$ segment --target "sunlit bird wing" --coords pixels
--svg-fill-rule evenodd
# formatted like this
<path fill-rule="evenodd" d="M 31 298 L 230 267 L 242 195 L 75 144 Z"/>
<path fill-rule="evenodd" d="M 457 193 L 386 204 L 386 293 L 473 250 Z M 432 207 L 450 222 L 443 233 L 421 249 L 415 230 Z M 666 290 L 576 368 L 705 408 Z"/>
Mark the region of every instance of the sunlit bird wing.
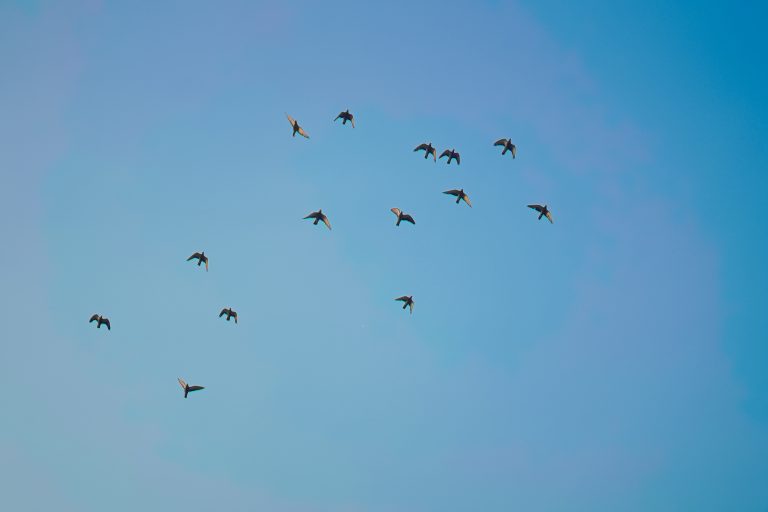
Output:
<path fill-rule="evenodd" d="M 308 139 L 310 138 L 309 136 L 300 125 L 298 128 L 298 133 L 304 137 Z"/>
<path fill-rule="evenodd" d="M 551 212 L 547 211 L 548 212 L 544 215 L 547 217 L 551 224 L 553 224 L 553 218 L 551 214 Z"/>
<path fill-rule="evenodd" d="M 185 381 L 181 378 L 178 378 L 178 381 L 181 387 L 186 390 L 187 385 Z"/>
<path fill-rule="evenodd" d="M 462 196 L 462 198 L 468 206 L 472 207 L 472 205 L 470 199 L 466 193 Z"/>
<path fill-rule="evenodd" d="M 322 222 L 326 225 L 329 230 L 331 230 L 331 225 L 327 217 L 328 216 L 323 215 L 321 218 Z"/>
<path fill-rule="evenodd" d="M 400 217 L 401 213 L 402 213 L 400 209 L 398 208 L 391 208 L 391 212 L 397 216 Z"/>
<path fill-rule="evenodd" d="M 286 112 L 286 116 L 289 121 L 292 127 L 293 126 L 296 124 L 295 118 L 294 120 L 290 115 L 289 116 Z"/>

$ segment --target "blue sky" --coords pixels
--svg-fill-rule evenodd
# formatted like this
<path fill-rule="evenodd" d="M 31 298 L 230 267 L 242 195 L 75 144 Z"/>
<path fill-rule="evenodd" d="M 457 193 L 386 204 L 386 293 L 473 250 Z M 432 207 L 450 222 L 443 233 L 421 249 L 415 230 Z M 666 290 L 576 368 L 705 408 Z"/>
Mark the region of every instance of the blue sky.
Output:
<path fill-rule="evenodd" d="M 0 489 L 7 509 L 22 510 L 438 511 L 766 510 L 768 506 L 768 390 L 766 223 L 760 204 L 766 185 L 765 5 L 681 2 L 660 6 L 637 2 L 557 2 L 357 3 L 183 2 L 141 6 L 91 0 L 79 2 L 4 2 L 0 4 L 0 178 L 0 215 L 4 245 L 0 318 L 0 409 Z M 425 161 L 411 150 L 422 141 L 462 152 L 462 166 Z M 518 159 L 502 158 L 491 142 L 509 136 L 518 146 Z M 333 232 L 300 219 L 320 207 L 331 217 Z M 549 203 L 556 223 L 538 222 L 526 203 Z M 464 187 L 475 207 L 457 206 L 441 191 Z M 297 118 L 312 139 L 291 138 L 285 112 Z M 199 249 L 211 257 L 208 273 L 183 260 Z M 395 227 L 391 206 L 412 213 L 418 224 Z M 207 387 L 184 401 L 176 377 Z M 417 306 L 411 317 L 391 299 L 413 293 Z M 95 311 L 113 320 L 109 333 L 86 322 Z M 356 115 L 356 129 L 331 121 L 347 107 Z M 237 326 L 215 316 L 226 305 L 240 312 Z"/>

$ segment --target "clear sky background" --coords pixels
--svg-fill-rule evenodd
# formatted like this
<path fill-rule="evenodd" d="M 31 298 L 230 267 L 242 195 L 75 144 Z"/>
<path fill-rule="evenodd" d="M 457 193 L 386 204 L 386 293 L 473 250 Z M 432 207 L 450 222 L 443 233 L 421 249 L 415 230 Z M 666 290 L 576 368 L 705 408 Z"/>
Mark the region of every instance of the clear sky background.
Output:
<path fill-rule="evenodd" d="M 765 209 L 768 124 L 765 23 L 768 7 L 758 2 L 385 2 L 93 2 L 0 2 L 0 227 L 3 257 L 0 286 L 0 509 L 12 511 L 497 511 L 768 511 L 768 247 Z M 462 152 L 462 165 L 427 162 L 411 149 L 423 141 Z M 320 207 L 331 217 L 333 232 L 300 219 Z M 455 204 L 442 190 L 464 187 L 475 208 Z M 556 222 L 537 221 L 530 202 L 549 203 Z M 292 138 L 285 111 L 297 118 L 313 138 Z M 508 136 L 519 146 L 516 161 L 491 144 Z M 418 224 L 395 227 L 391 206 L 412 213 Z M 209 273 L 184 260 L 202 249 L 211 257 Z M 176 377 L 207 387 L 184 400 Z M 356 115 L 357 129 L 331 122 L 346 107 Z M 111 332 L 86 323 L 93 312 L 112 319 Z M 392 299 L 405 293 L 416 297 L 412 317 Z M 216 317 L 225 305 L 241 313 L 238 326 Z"/>

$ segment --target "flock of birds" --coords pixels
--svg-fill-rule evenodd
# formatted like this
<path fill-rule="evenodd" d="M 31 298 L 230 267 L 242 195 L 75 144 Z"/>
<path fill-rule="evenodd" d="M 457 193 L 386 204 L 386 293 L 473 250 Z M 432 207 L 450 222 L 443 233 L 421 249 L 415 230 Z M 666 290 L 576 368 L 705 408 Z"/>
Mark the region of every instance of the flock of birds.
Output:
<path fill-rule="evenodd" d="M 413 152 L 424 151 L 425 160 L 431 155 L 434 161 L 447 157 L 447 164 L 449 165 L 454 159 L 459 166 L 461 162 L 460 154 L 454 148 L 444 150 L 438 158 L 436 149 L 431 142 L 419 144 Z M 313 219 L 313 226 L 322 222 L 331 231 L 331 224 L 326 214 L 321 209 L 307 215 L 304 219 Z M 516 158 L 516 147 L 511 140 L 503 138 L 495 141 L 494 145 L 503 147 L 501 154 L 511 153 L 513 159 Z M 538 221 L 545 217 L 553 224 L 553 218 L 547 205 L 531 204 L 528 207 L 538 212 Z M 456 197 L 456 204 L 463 200 L 468 206 L 472 207 L 469 197 L 463 189 L 452 189 L 442 193 Z M 396 227 L 403 221 L 416 225 L 414 218 L 398 208 L 391 208 L 391 212 L 396 216 Z M 209 267 L 209 260 L 204 251 L 193 253 L 186 261 L 196 260 L 198 268 L 204 264 L 207 272 Z M 298 134 L 308 139 L 311 138 L 293 117 L 285 114 L 293 130 L 292 134 L 293 138 Z M 178 378 L 179 383 L 184 392 L 184 399 L 191 392 L 204 389 L 203 385 L 188 385 L 184 379 Z M 88 323 L 96 322 L 97 329 L 106 324 L 107 329 L 111 330 L 110 320 L 98 314 L 93 314 Z M 339 113 L 334 121 L 341 119 L 344 126 L 348 121 L 354 129 L 355 125 L 354 115 L 348 110 Z M 415 301 L 412 296 L 403 296 L 393 299 L 403 303 L 402 310 L 409 308 L 412 315 Z M 227 321 L 233 319 L 237 325 L 238 320 L 238 313 L 229 307 L 221 310 L 219 318 L 226 316 Z"/>

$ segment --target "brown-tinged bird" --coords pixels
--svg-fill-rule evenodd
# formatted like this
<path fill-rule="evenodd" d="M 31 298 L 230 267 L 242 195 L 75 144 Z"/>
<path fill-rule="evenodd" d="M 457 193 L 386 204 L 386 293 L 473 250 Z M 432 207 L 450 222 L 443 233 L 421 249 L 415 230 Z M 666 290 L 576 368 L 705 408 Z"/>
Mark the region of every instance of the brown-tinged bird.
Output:
<path fill-rule="evenodd" d="M 197 259 L 198 261 L 197 265 L 200 266 L 204 263 L 205 265 L 206 271 L 208 271 L 209 261 L 207 255 L 206 257 L 204 251 L 200 253 L 196 252 L 187 259 L 187 261 L 194 260 L 192 259 Z"/>
<path fill-rule="evenodd" d="M 397 216 L 397 220 L 396 225 L 399 226 L 401 221 L 409 222 L 415 225 L 415 222 L 412 216 L 403 212 L 397 208 L 391 208 L 392 213 L 393 213 Z"/>
<path fill-rule="evenodd" d="M 225 315 L 226 315 L 226 320 L 229 321 L 232 317 L 237 325 L 238 322 L 238 314 L 230 308 L 226 308 L 221 310 L 219 317 L 220 318 Z"/>
<path fill-rule="evenodd" d="M 403 296 L 395 299 L 393 300 L 405 302 L 402 308 L 403 309 L 407 308 L 405 307 L 410 307 L 410 314 L 414 313 L 413 312 L 414 305 L 414 301 L 412 296 Z"/>
<path fill-rule="evenodd" d="M 184 390 L 184 398 L 186 399 L 189 392 L 205 389 L 203 386 L 194 385 L 192 386 L 188 385 L 182 378 L 178 378 L 178 381 L 181 386 Z"/>
<path fill-rule="evenodd" d="M 447 164 L 450 164 L 452 159 L 454 159 L 457 161 L 457 165 L 460 165 L 460 154 L 453 149 L 449 150 L 445 150 L 440 156 L 440 159 L 446 156 L 448 157 Z"/>
<path fill-rule="evenodd" d="M 546 205 L 543 206 L 535 204 L 531 204 L 533 205 L 528 205 L 528 207 L 535 210 L 539 212 L 538 221 L 544 216 L 553 224 L 553 219 L 550 211 Z"/>
<path fill-rule="evenodd" d="M 458 204 L 462 199 L 468 206 L 473 207 L 468 196 L 463 189 L 458 190 L 454 189 L 443 192 L 445 194 L 452 195 L 457 197 L 456 204 Z"/>
<path fill-rule="evenodd" d="M 350 113 L 348 109 L 346 111 L 339 113 L 337 117 L 334 119 L 334 123 L 337 119 L 341 118 L 343 120 L 342 122 L 343 126 L 347 121 L 351 122 L 351 124 L 353 128 L 355 127 L 354 120 L 354 115 Z"/>
<path fill-rule="evenodd" d="M 511 141 L 511 139 L 504 139 L 502 138 L 495 142 L 493 146 L 503 146 L 502 155 L 504 155 L 507 151 L 511 152 L 513 159 L 516 157 L 516 147 Z"/>
<path fill-rule="evenodd" d="M 97 314 L 95 314 L 90 318 L 89 323 L 91 323 L 95 321 L 97 322 L 97 328 L 100 328 L 102 324 L 106 325 L 109 331 L 110 329 L 111 331 L 111 325 L 109 319 Z"/>
<path fill-rule="evenodd" d="M 316 212 L 311 213 L 302 219 L 310 219 L 310 218 L 314 219 L 313 225 L 317 225 L 321 221 L 326 225 L 329 230 L 331 230 L 331 225 L 329 221 L 327 216 L 322 212 L 322 208 Z"/>
<path fill-rule="evenodd" d="M 286 116 L 290 123 L 293 129 L 292 137 L 295 137 L 296 133 L 298 133 L 305 138 L 309 139 L 308 134 L 304 130 L 298 123 L 296 120 L 286 113 Z"/>
<path fill-rule="evenodd" d="M 435 162 L 437 158 L 436 153 L 436 149 L 432 146 L 431 142 L 429 143 L 423 143 L 418 146 L 414 149 L 414 152 L 421 150 L 425 151 L 424 157 L 426 160 L 431 153 Z"/>

